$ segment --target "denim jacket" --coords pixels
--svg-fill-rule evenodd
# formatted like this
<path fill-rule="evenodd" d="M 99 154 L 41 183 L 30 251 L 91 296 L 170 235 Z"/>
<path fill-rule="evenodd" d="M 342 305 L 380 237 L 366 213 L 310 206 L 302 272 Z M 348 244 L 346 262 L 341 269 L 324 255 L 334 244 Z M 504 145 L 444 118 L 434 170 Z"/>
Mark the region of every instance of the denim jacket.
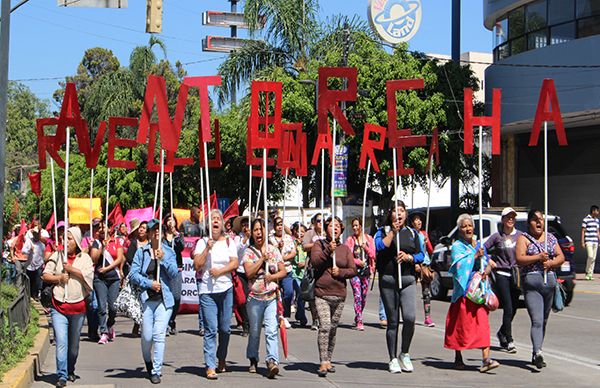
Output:
<path fill-rule="evenodd" d="M 130 272 L 129 277 L 132 284 L 139 287 L 143 290 L 140 297 L 143 304 L 148 300 L 148 295 L 147 290 L 151 288 L 153 280 L 147 276 L 146 272 L 152 259 L 151 252 L 151 243 L 147 243 L 145 246 L 138 249 L 135 254 Z M 161 267 L 160 276 L 161 291 L 164 303 L 166 308 L 171 308 L 174 304 L 174 298 L 169 286 L 172 278 L 180 276 L 176 262 L 175 253 L 168 243 L 162 242 L 162 250 L 164 255 L 160 263 Z"/>

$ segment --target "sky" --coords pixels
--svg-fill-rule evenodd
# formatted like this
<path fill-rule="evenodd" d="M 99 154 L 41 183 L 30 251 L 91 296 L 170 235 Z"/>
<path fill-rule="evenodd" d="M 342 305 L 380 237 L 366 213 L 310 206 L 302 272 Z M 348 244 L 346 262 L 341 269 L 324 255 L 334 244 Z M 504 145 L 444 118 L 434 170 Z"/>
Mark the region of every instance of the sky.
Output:
<path fill-rule="evenodd" d="M 58 84 L 65 76 L 74 74 L 86 49 L 99 46 L 112 50 L 123 66 L 128 64 L 129 55 L 134 47 L 147 44 L 150 36 L 145 33 L 146 0 L 129 0 L 129 7 L 125 9 L 106 9 L 71 7 L 58 7 L 56 0 L 31 0 L 11 14 L 9 79 L 19 81 L 27 85 L 39 98 L 50 99 Z M 202 39 L 207 35 L 229 35 L 229 29 L 202 26 L 202 12 L 209 10 L 226 11 L 230 10 L 230 3 L 225 0 L 164 0 L 163 33 L 158 35 L 165 43 L 167 48 L 167 58 L 173 63 L 178 60 L 183 63 L 189 75 L 217 75 L 217 68 L 227 54 L 202 52 Z M 451 0 L 422 0 L 423 18 L 420 29 L 410 43 L 410 49 L 428 53 L 451 54 Z M 492 33 L 483 27 L 483 0 L 462 0 L 461 52 L 470 51 L 490 52 L 492 48 Z M 356 15 L 367 21 L 368 0 L 320 0 L 319 20 L 341 13 L 350 16 Z M 237 6 L 240 11 L 243 6 L 243 2 Z M 240 31 L 239 37 L 246 34 Z M 18 0 L 12 0 L 14 6 Z"/>

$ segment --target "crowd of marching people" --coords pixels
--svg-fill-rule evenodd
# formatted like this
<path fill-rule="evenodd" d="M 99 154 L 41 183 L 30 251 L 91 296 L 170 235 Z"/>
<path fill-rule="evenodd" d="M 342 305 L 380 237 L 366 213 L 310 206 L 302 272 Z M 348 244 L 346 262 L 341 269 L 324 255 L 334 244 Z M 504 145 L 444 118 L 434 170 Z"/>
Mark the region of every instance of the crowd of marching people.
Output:
<path fill-rule="evenodd" d="M 179 223 L 174 215 L 142 222 L 137 219 L 108 226 L 101 218 L 94 218 L 89 226 L 69 226 L 66 232 L 63 221 L 47 231 L 36 221 L 18 226 L 5 241 L 5 265 L 18 285 L 28 278 L 31 298 L 42 301 L 50 314 L 56 346 L 57 388 L 76 380 L 75 370 L 82 327 L 87 320 L 89 337 L 102 346 L 116 339 L 115 322 L 120 298 L 124 298 L 124 290 L 134 290 L 132 304 L 139 309 L 139 319 L 134 319 L 133 334 L 140 336 L 142 357 L 151 383 L 160 384 L 166 335 L 177 335 L 176 318 L 181 303 L 184 237 L 198 237 L 191 254 L 199 298 L 199 333 L 202 337 L 206 379 L 213 380 L 228 370 L 227 357 L 233 316 L 248 340 L 246 350 L 250 373 L 257 373 L 261 335 L 264 330 L 266 377 L 275 378 L 279 372 L 279 327 L 310 327 L 316 331 L 319 365 L 315 372 L 322 377 L 335 372 L 333 361 L 338 327 L 349 287 L 353 296 L 354 329 L 364 331 L 364 310 L 371 281 L 378 280 L 381 322 L 384 326 L 390 373 L 413 372 L 410 350 L 417 319 L 417 295 L 419 287 L 423 299 L 424 326 L 432 326 L 430 293 L 432 244 L 423 228 L 424 215 L 409 212 L 400 200 L 397 206 L 392 208 L 373 237 L 364 231 L 361 218 L 353 218 L 347 227 L 352 229 L 342 241 L 345 227 L 341 219 L 316 213 L 307 227 L 298 222 L 288 227 L 277 213 L 268 219 L 240 216 L 225 220 L 220 210 L 211 210 L 204 227 L 200 221 L 201 210 L 193 206 L 189 219 Z M 511 327 L 520 291 L 524 294 L 527 311 L 531 320 L 532 364 L 541 369 L 546 366 L 542 351 L 546 325 L 552 306 L 557 279 L 553 269 L 561 265 L 565 259 L 555 237 L 544 233 L 544 215 L 535 209 L 528 213 L 526 232 L 515 229 L 516 211 L 507 207 L 502 213 L 502 228 L 483 244 L 474 233 L 473 219 L 467 213 L 457 217 L 458 237 L 451 247 L 453 290 L 445 324 L 444 346 L 454 351 L 456 369 L 465 369 L 462 350 L 482 349 L 481 373 L 500 366 L 490 355 L 490 334 L 489 312 L 500 306 L 503 310 L 501 327 L 497 334 L 501 348 L 510 353 L 516 353 Z"/>

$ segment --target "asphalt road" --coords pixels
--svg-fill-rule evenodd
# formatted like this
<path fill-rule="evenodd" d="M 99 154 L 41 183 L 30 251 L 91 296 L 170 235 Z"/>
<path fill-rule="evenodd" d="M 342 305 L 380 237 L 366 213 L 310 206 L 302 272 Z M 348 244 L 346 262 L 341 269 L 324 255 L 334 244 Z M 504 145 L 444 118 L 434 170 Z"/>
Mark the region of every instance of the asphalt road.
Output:
<path fill-rule="evenodd" d="M 444 321 L 449 302 L 433 301 L 432 311 L 437 327 L 429 328 L 422 325 L 422 309 L 418 309 L 418 323 L 410 352 L 415 368 L 414 373 L 390 374 L 387 370 L 387 353 L 385 345 L 385 331 L 379 327 L 377 286 L 369 295 L 364 318 L 366 329 L 363 333 L 352 329 L 353 316 L 352 295 L 348 295 L 341 326 L 338 332 L 334 360 L 337 372 L 320 379 L 316 374 L 318 358 L 315 330 L 295 328 L 288 331 L 289 359 L 281 361 L 281 373 L 274 382 L 260 375 L 265 372 L 264 361 L 259 367 L 259 374 L 252 375 L 247 372 L 248 363 L 244 356 L 247 339 L 236 334 L 232 335 L 227 358 L 230 372 L 220 375 L 218 381 L 208 381 L 203 376 L 202 338 L 197 335 L 197 317 L 192 315 L 178 317 L 179 335 L 168 337 L 163 372 L 162 386 L 181 387 L 188 385 L 203 386 L 242 386 L 246 387 L 283 386 L 287 388 L 313 386 L 352 387 L 378 387 L 391 386 L 430 387 L 513 386 L 600 387 L 600 277 L 594 282 L 578 281 L 573 304 L 562 312 L 551 314 L 543 349 L 548 366 L 540 371 L 531 365 L 530 321 L 526 311 L 520 308 L 514 322 L 513 333 L 518 350 L 517 354 L 508 354 L 498 350 L 496 337 L 492 338 L 492 357 L 498 360 L 502 366 L 487 374 L 478 373 L 482 353 L 478 349 L 464 352 L 465 361 L 469 367 L 463 371 L 453 371 L 453 352 L 443 348 Z M 81 378 L 71 385 L 97 387 L 151 387 L 144 370 L 139 338 L 131 338 L 128 334 L 132 325 L 128 319 L 118 318 L 116 341 L 103 346 L 82 339 L 76 373 Z M 54 352 L 53 346 L 42 368 L 43 374 L 33 387 L 45 388 L 56 382 Z M 490 313 L 491 330 L 494 335 L 500 325 L 501 311 Z M 261 353 L 264 358 L 264 341 L 261 341 Z"/>

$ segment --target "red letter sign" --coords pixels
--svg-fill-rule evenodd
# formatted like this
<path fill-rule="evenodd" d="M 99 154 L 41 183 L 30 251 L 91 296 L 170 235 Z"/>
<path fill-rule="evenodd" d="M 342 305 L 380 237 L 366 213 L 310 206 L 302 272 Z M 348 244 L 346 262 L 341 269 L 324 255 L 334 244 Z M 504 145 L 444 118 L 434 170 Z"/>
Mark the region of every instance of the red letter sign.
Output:
<path fill-rule="evenodd" d="M 552 121 L 555 123 L 556 133 L 559 145 L 564 146 L 568 145 L 566 134 L 562 118 L 554 81 L 553 79 L 544 79 L 541 90 L 535 117 L 529 142 L 529 146 L 537 146 L 541 129 L 542 121 Z M 550 112 L 550 105 L 552 110 Z"/>
<path fill-rule="evenodd" d="M 344 131 L 349 135 L 354 135 L 355 133 L 352 127 L 342 111 L 338 103 L 341 101 L 356 101 L 357 95 L 357 68 L 328 67 L 319 68 L 318 91 L 318 125 L 319 133 L 324 133 L 328 131 L 328 115 L 330 111 L 334 118 L 339 123 Z M 330 90 L 328 87 L 328 78 L 347 78 L 347 88 L 344 90 Z"/>
<path fill-rule="evenodd" d="M 136 165 L 135 161 L 120 160 L 116 160 L 114 155 L 116 146 L 117 147 L 133 148 L 137 146 L 136 140 L 130 139 L 117 138 L 116 132 L 118 126 L 138 127 L 138 118 L 120 117 L 110 117 L 109 120 L 108 153 L 107 158 L 107 167 L 112 168 L 136 169 Z"/>
<path fill-rule="evenodd" d="M 249 130 L 253 149 L 278 149 L 281 141 L 282 93 L 282 83 L 278 82 L 253 81 L 251 88 L 251 111 L 249 124 Z M 260 109 L 259 102 L 261 93 L 264 93 L 265 98 L 264 109 L 264 115 L 260 116 Z M 273 115 L 270 115 L 269 93 L 274 93 L 275 97 L 273 111 Z M 264 131 L 259 130 L 261 125 L 264 127 Z M 274 131 L 269 131 L 271 125 Z"/>
<path fill-rule="evenodd" d="M 359 168 L 364 169 L 366 168 L 367 157 L 371 161 L 374 171 L 379 173 L 380 171 L 379 165 L 375 155 L 374 150 L 383 150 L 384 148 L 386 136 L 386 128 L 376 125 L 365 123 L 364 129 L 363 140 L 359 164 Z M 379 139 L 370 139 L 371 134 L 379 135 Z"/>
<path fill-rule="evenodd" d="M 183 83 L 191 87 L 197 87 L 199 90 L 201 122 L 200 129 L 202 133 L 201 137 L 207 141 L 212 141 L 211 128 L 210 109 L 208 91 L 209 86 L 221 86 L 221 75 L 215 76 L 206 76 L 184 77 Z"/>
<path fill-rule="evenodd" d="M 488 126 L 492 127 L 492 155 L 500 155 L 501 145 L 500 141 L 501 133 L 501 89 L 493 88 L 492 116 L 473 117 L 473 104 L 472 100 L 473 92 L 471 88 L 464 88 L 464 154 L 473 154 L 474 142 L 474 126 Z"/>

